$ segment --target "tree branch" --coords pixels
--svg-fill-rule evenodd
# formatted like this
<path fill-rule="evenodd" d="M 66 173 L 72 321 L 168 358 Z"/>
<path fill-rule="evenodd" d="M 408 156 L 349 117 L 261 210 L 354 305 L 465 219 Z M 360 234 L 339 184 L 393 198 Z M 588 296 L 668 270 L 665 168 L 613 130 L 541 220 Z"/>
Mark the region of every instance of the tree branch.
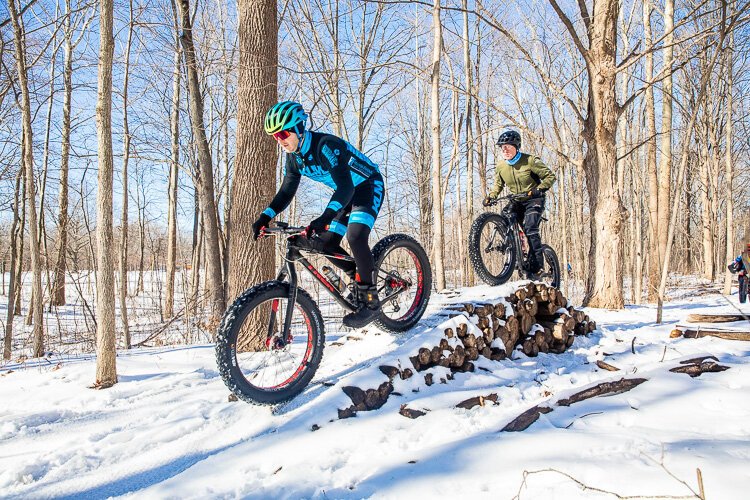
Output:
<path fill-rule="evenodd" d="M 565 14 L 559 6 L 556 0 L 549 0 L 550 3 L 560 19 L 568 31 L 577 49 L 588 64 L 589 60 L 588 50 L 583 45 L 569 17 Z"/>

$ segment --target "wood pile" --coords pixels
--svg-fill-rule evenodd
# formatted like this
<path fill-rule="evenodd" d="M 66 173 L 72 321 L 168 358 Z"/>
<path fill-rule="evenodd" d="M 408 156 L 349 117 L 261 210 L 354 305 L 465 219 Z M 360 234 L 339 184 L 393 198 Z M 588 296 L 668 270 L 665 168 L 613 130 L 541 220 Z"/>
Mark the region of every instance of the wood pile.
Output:
<path fill-rule="evenodd" d="M 557 289 L 541 284 L 529 283 L 498 304 L 466 304 L 458 310 L 465 312 L 469 318 L 482 332 L 482 337 L 468 334 L 466 324 L 455 332 L 464 348 L 457 347 L 452 354 L 458 351 L 459 355 L 450 357 L 448 366 L 457 371 L 469 371 L 461 368 L 472 368 L 465 361 L 472 362 L 477 359 L 475 349 L 482 355 L 493 360 L 499 360 L 511 355 L 518 345 L 527 356 L 535 357 L 540 353 L 561 353 L 571 346 L 576 335 L 586 335 L 596 330 L 596 324 L 584 312 L 569 305 L 566 297 Z M 427 357 L 418 356 L 416 364 L 412 361 L 417 371 L 436 365 L 432 357 L 427 364 L 422 362 Z M 462 352 L 467 355 L 463 366 L 459 364 Z M 454 333 L 448 328 L 445 332 L 446 338 L 451 338 Z M 497 347 L 499 342 L 503 349 Z"/>
<path fill-rule="evenodd" d="M 473 372 L 476 368 L 474 363 L 480 356 L 495 361 L 512 358 L 512 354 L 518 347 L 525 355 L 533 357 L 541 353 L 562 353 L 573 344 L 575 336 L 588 334 L 596 330 L 596 323 L 583 312 L 569 305 L 567 299 L 558 289 L 541 284 L 528 283 L 498 303 L 467 303 L 450 309 L 452 318 L 458 317 L 467 319 L 454 328 L 446 328 L 437 346 L 420 348 L 417 353 L 409 357 L 411 367 L 380 366 L 380 371 L 387 376 L 389 381 L 374 389 L 363 389 L 351 386 L 342 388 L 352 402 L 351 406 L 339 411 L 339 418 L 349 418 L 358 412 L 380 408 L 394 391 L 393 384 L 395 379 L 405 380 L 435 367 L 442 367 L 450 371 L 436 381 L 434 373 L 423 373 L 424 383 L 428 386 L 438 382 L 445 383 L 457 372 Z"/>

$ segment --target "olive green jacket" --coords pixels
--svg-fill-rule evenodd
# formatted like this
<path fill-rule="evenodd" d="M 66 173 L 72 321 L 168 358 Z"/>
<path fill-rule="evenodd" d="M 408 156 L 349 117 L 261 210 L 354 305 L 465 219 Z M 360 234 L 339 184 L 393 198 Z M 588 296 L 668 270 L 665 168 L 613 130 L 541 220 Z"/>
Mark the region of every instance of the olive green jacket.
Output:
<path fill-rule="evenodd" d="M 550 189 L 556 180 L 555 174 L 545 165 L 541 159 L 528 154 L 522 153 L 520 158 L 514 165 L 510 165 L 507 161 L 500 159 L 496 165 L 494 186 L 490 191 L 489 196 L 496 199 L 506 185 L 507 185 L 513 194 L 529 193 L 533 188 L 537 188 L 546 190 Z"/>

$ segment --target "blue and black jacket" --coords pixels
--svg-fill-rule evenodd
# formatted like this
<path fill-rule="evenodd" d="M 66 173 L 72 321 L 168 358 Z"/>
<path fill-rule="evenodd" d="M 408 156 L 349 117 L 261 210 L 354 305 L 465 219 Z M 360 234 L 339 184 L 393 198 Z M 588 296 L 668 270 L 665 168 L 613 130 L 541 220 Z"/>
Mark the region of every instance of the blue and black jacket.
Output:
<path fill-rule="evenodd" d="M 739 273 L 747 270 L 747 267 L 744 262 L 743 255 L 745 254 L 740 254 L 728 267 L 731 272 L 735 273 Z"/>
<path fill-rule="evenodd" d="M 334 192 L 326 208 L 332 219 L 334 214 L 351 203 L 357 187 L 367 182 L 379 184 L 381 197 L 383 184 L 378 166 L 346 141 L 336 136 L 317 132 L 305 131 L 298 152 L 286 154 L 285 174 L 279 190 L 264 213 L 273 218 L 288 207 L 297 191 L 302 175 L 329 186 Z M 348 221 L 365 224 L 372 228 L 377 211 L 373 214 L 353 211 Z"/>

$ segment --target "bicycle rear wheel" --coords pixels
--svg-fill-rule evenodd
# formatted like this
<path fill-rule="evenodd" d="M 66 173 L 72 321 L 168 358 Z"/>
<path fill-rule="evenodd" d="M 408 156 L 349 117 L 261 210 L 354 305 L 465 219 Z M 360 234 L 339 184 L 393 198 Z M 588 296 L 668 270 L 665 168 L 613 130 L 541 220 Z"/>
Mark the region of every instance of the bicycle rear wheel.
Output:
<path fill-rule="evenodd" d="M 376 284 L 381 302 L 382 313 L 375 323 L 386 330 L 393 332 L 403 332 L 413 327 L 421 318 L 428 304 L 431 292 L 432 280 L 431 267 L 426 253 L 417 240 L 405 234 L 392 234 L 379 241 L 373 248 L 376 272 Z"/>
<path fill-rule="evenodd" d="M 486 283 L 493 286 L 503 284 L 509 280 L 515 268 L 516 260 L 516 255 L 511 237 L 507 219 L 499 214 L 491 212 L 487 212 L 480 215 L 473 223 L 470 231 L 468 245 L 470 261 L 478 277 Z"/>
<path fill-rule="evenodd" d="M 544 263 L 541 271 L 541 275 L 538 281 L 540 281 L 555 288 L 559 288 L 561 281 L 560 266 L 558 258 L 554 250 L 547 244 L 541 246 L 544 259 Z"/>
<path fill-rule="evenodd" d="M 298 394 L 309 384 L 321 361 L 325 338 L 323 321 L 319 309 L 311 297 L 302 289 L 297 288 L 297 296 L 287 336 L 283 333 L 287 316 L 287 308 L 289 301 L 289 283 L 270 281 L 250 288 L 237 298 L 224 315 L 217 334 L 216 354 L 219 371 L 226 385 L 238 398 L 250 403 L 273 405 L 289 400 Z"/>

